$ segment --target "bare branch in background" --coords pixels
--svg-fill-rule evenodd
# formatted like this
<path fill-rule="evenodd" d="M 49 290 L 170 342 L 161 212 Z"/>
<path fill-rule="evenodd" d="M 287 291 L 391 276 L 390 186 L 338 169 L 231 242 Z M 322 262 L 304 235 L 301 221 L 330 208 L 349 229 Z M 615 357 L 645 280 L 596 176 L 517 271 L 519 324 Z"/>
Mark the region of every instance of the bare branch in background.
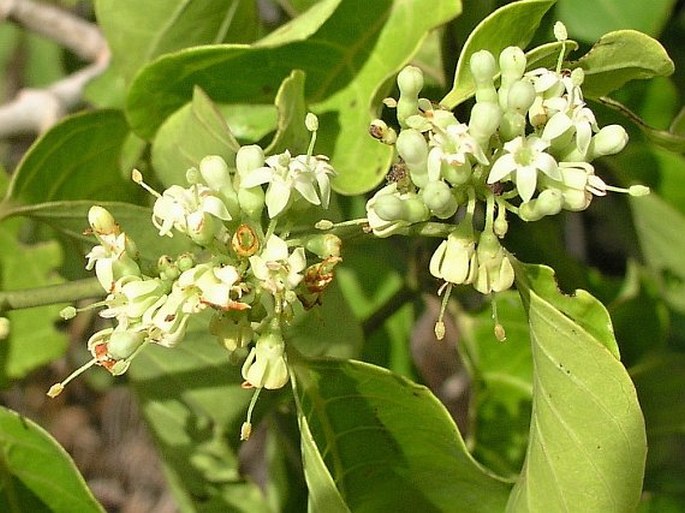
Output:
<path fill-rule="evenodd" d="M 64 46 L 80 57 L 93 63 L 43 89 L 27 88 L 21 90 L 13 100 L 0 107 L 0 138 L 25 133 L 39 133 L 46 130 L 81 102 L 84 88 L 90 81 L 104 72 L 108 65 L 110 54 L 106 41 L 97 26 L 70 13 L 52 6 L 27 0 L 0 0 L 0 20 L 11 20 Z"/>

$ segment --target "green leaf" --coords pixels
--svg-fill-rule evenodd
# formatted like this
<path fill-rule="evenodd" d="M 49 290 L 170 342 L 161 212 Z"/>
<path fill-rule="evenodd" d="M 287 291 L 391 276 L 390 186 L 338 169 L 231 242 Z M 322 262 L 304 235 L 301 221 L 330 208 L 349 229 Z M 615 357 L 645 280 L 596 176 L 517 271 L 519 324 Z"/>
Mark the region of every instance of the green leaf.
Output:
<path fill-rule="evenodd" d="M 615 340 L 611 320 L 606 308 L 589 293 L 582 289 L 575 290 L 572 296 L 567 296 L 560 291 L 554 278 L 554 272 L 550 267 L 539 265 L 523 264 L 517 261 L 514 266 L 516 271 L 516 283 L 525 305 L 528 306 L 529 296 L 534 293 L 552 306 L 555 310 L 571 319 L 591 337 L 603 345 L 616 359 L 620 358 L 619 349 Z"/>
<path fill-rule="evenodd" d="M 373 116 L 373 103 L 381 88 L 411 57 L 431 29 L 447 21 L 459 12 L 459 2 L 452 0 L 416 0 L 404 1 L 378 0 L 370 3 L 363 0 L 350 0 L 338 3 L 323 2 L 315 7 L 317 13 L 328 13 L 331 17 L 307 15 L 297 19 L 267 40 L 251 47 L 228 45 L 200 47 L 165 56 L 143 69 L 131 86 L 127 107 L 128 117 L 137 134 L 150 139 L 167 117 L 189 100 L 194 86 L 198 85 L 217 103 L 271 103 L 282 81 L 296 68 L 306 73 L 305 98 L 320 118 L 319 142 L 316 152 L 332 154 L 332 163 L 338 172 L 335 184 L 337 190 L 350 194 L 364 192 L 377 184 L 385 173 L 391 160 L 391 149 L 364 135 Z M 329 14 L 333 4 L 338 6 Z"/>
<path fill-rule="evenodd" d="M 461 50 L 457 64 L 453 87 L 439 103 L 449 109 L 452 109 L 475 93 L 475 85 L 469 67 L 470 56 L 481 49 L 489 50 L 496 58 L 502 50 L 509 46 L 518 46 L 524 49 L 532 38 L 543 16 L 554 4 L 556 0 L 522 0 L 505 5 L 498 9 L 481 21 L 471 33 Z"/>
<path fill-rule="evenodd" d="M 10 338 L 0 342 L 0 381 L 22 378 L 30 372 L 63 355 L 68 345 L 67 336 L 55 328 L 54 324 L 59 318 L 60 305 L 46 306 L 12 311 L 5 314 L 10 320 Z M 21 225 L 14 220 L 3 222 L 0 228 L 0 290 L 12 291 L 57 284 L 62 281 L 54 271 L 61 263 L 62 255 L 59 245 L 54 241 L 30 245 L 25 245 L 16 239 Z"/>
<path fill-rule="evenodd" d="M 7 199 L 24 204 L 73 199 L 130 200 L 137 197 L 137 190 L 133 183 L 123 178 L 118 162 L 122 146 L 129 132 L 125 119 L 120 111 L 111 109 L 77 114 L 66 118 L 52 128 L 34 143 L 24 156 L 14 173 L 7 195 Z"/>
<path fill-rule="evenodd" d="M 328 360 L 291 361 L 301 423 L 309 427 L 309 433 L 303 429 L 303 449 L 313 466 L 304 465 L 308 482 L 322 483 L 320 511 L 345 511 L 344 504 L 351 512 L 420 511 L 425 513 L 458 511 L 481 512 L 502 512 L 510 486 L 492 477 L 471 458 L 449 414 L 441 403 L 424 387 L 415 384 L 384 369 L 360 362 Z M 338 495 L 331 488 L 330 477 L 336 485 Z M 326 464 L 324 469 L 319 458 Z"/>
<path fill-rule="evenodd" d="M 685 252 L 685 240 L 682 235 L 685 231 L 685 216 L 680 212 L 662 200 L 654 193 L 644 197 L 630 199 L 634 222 L 643 256 L 648 266 L 655 274 L 658 280 L 663 296 L 669 305 L 680 312 L 685 312 L 685 262 L 682 257 Z"/>
<path fill-rule="evenodd" d="M 572 68 L 580 67 L 585 71 L 585 79 L 583 83 L 583 92 L 587 98 L 600 98 L 619 88 L 628 81 L 639 79 L 647 79 L 657 76 L 666 76 L 672 74 L 674 70 L 674 64 L 661 44 L 656 40 L 645 34 L 632 30 L 619 30 L 607 34 L 600 38 L 590 50 L 577 61 L 570 63 Z"/>
<path fill-rule="evenodd" d="M 300 70 L 295 70 L 283 82 L 276 96 L 275 103 L 278 113 L 278 124 L 276 133 L 265 151 L 266 155 L 281 153 L 287 150 L 297 153 L 306 153 L 311 135 L 305 125 L 305 118 L 307 111 L 304 95 L 305 75 Z"/>
<path fill-rule="evenodd" d="M 7 513 L 33 512 L 38 513 L 105 512 L 96 501 L 68 454 L 46 431 L 29 419 L 7 409 L 0 407 L 0 510 Z"/>
<path fill-rule="evenodd" d="M 236 154 L 240 146 L 231 132 L 225 120 L 212 101 L 200 88 L 195 87 L 192 102 L 171 115 L 160 128 L 152 145 L 152 162 L 156 175 L 165 186 L 176 184 L 186 184 L 186 172 L 189 168 L 198 166 L 203 157 L 210 155 L 220 155 L 230 166 L 234 165 Z"/>
<path fill-rule="evenodd" d="M 139 399 L 146 420 L 160 450 L 165 471 L 180 510 L 186 512 L 266 513 L 270 512 L 257 485 L 245 480 L 239 471 L 237 454 L 240 430 L 252 392 L 241 388 L 240 367 L 229 364 L 226 351 L 204 329 L 191 331 L 181 344 L 172 350 L 157 346 L 151 346 L 137 356 L 129 371 L 134 389 Z"/>
<path fill-rule="evenodd" d="M 652 0 L 649 5 L 649 9 L 645 9 L 645 4 L 643 0 L 623 0 L 619 3 L 612 0 L 558 0 L 556 13 L 559 19 L 565 23 L 570 34 L 585 41 L 594 41 L 610 31 L 629 28 L 645 32 L 652 36 L 657 37 L 669 19 L 675 0 Z"/>
<path fill-rule="evenodd" d="M 151 218 L 152 211 L 148 208 L 119 202 L 98 202 L 96 203 L 110 211 L 123 230 L 131 237 L 138 247 L 142 259 L 156 263 L 161 254 L 176 255 L 189 250 L 192 245 L 187 237 L 178 234 L 173 237 L 160 237 L 157 229 L 152 225 Z M 88 227 L 87 214 L 94 202 L 87 200 L 77 201 L 49 202 L 13 209 L 7 213 L 12 216 L 25 216 L 44 222 L 59 232 L 74 240 L 82 243 L 84 247 L 90 249 L 96 242 L 92 236 L 84 235 L 84 231 Z"/>
<path fill-rule="evenodd" d="M 475 315 L 461 311 L 457 317 L 460 335 L 460 348 L 467 361 L 467 366 L 472 375 L 470 403 L 471 421 L 468 431 L 474 457 L 493 470 L 504 476 L 514 478 L 520 471 L 526 452 L 531 412 L 533 367 L 526 314 L 520 299 L 515 292 L 497 294 L 496 301 L 499 321 L 506 330 L 506 342 L 499 343 L 493 333 L 494 323 L 491 309 L 487 308 Z"/>
<path fill-rule="evenodd" d="M 523 285 L 521 293 L 528 312 L 534 365 L 533 406 L 529 444 L 524 468 L 512 492 L 506 512 L 529 512 L 548 511 L 621 513 L 635 510 L 641 494 L 646 452 L 645 429 L 635 390 L 625 369 L 603 341 L 581 324 L 578 311 L 572 318 L 547 299 L 547 291 L 554 287 L 551 275 L 545 272 L 543 276 L 530 276 L 531 289 Z M 517 277 L 535 270 L 535 266 L 526 266 L 523 271 L 517 263 Z M 581 298 L 579 312 L 586 311 L 590 298 Z M 575 298 L 568 298 L 568 302 L 576 302 Z M 598 309 L 601 303 L 595 300 Z"/>
<path fill-rule="evenodd" d="M 128 82 L 139 68 L 160 55 L 196 45 L 227 42 L 242 43 L 251 41 L 256 37 L 258 28 L 258 14 L 255 2 L 246 0 L 216 0 L 209 2 L 182 0 L 168 0 L 164 2 L 153 0 L 96 0 L 95 5 L 98 22 L 105 35 L 112 53 L 113 64 Z"/>
<path fill-rule="evenodd" d="M 351 358 L 358 355 L 364 342 L 364 338 L 360 323 L 355 317 L 335 282 L 324 291 L 321 297 L 321 305 L 315 307 L 308 311 L 300 313 L 286 331 L 286 338 L 294 343 L 298 351 L 308 356 L 331 356 L 341 358 Z"/>

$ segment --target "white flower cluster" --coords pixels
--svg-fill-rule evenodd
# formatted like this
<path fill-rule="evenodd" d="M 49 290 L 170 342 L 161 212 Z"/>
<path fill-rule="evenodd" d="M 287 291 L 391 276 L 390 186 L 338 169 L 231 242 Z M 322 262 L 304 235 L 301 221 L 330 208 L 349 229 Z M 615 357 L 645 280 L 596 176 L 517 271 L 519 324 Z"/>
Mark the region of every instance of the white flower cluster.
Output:
<path fill-rule="evenodd" d="M 541 68 L 527 71 L 527 59 L 521 47 L 508 47 L 500 53 L 498 60 L 487 50 L 476 52 L 470 58 L 470 69 L 475 86 L 475 100 L 468 123 L 461 123 L 452 112 L 440 108 L 419 95 L 423 85 L 423 74 L 419 68 L 408 66 L 398 74 L 399 100 L 385 99 L 385 105 L 396 108 L 399 134 L 380 119 L 372 122 L 370 134 L 382 142 L 395 146 L 397 160 L 388 176 L 388 183 L 367 202 L 367 218 L 370 230 L 380 238 L 405 232 L 409 226 L 435 218 L 442 220 L 456 219 L 455 214 L 463 206 L 466 213 L 457 227 L 438 247 L 430 262 L 430 273 L 448 284 L 470 284 L 483 294 L 509 289 L 514 282 L 514 271 L 506 252 L 499 241 L 508 231 L 507 210 L 528 222 L 563 211 L 581 211 L 588 207 L 594 195 L 600 196 L 611 190 L 640 196 L 649 192 L 643 185 L 622 189 L 607 185 L 595 172 L 591 162 L 601 156 L 615 154 L 623 149 L 628 139 L 626 131 L 619 125 L 599 127 L 592 111 L 584 101 L 581 88 L 584 78 L 582 69 L 562 70 L 566 36 L 564 27 L 559 22 L 554 31 L 563 47 L 556 70 Z M 478 201 L 485 203 L 485 225 L 479 234 L 472 225 Z"/>
<path fill-rule="evenodd" d="M 100 317 L 113 320 L 114 325 L 95 333 L 87 343 L 93 360 L 51 389 L 49 396 L 59 395 L 68 381 L 92 365 L 100 365 L 115 375 L 124 373 L 137 353 L 149 343 L 173 348 L 183 340 L 191 318 L 203 312 L 211 312 L 207 327 L 231 353 L 234 358 L 245 357 L 242 372 L 247 387 L 273 389 L 283 387 L 289 381 L 282 327 L 292 319 L 297 303 L 309 308 L 318 302 L 321 293 L 333 278 L 334 267 L 340 260 L 340 240 L 336 235 L 317 233 L 308 237 L 290 241 L 287 216 L 291 207 L 328 206 L 333 169 L 325 157 L 311 155 L 311 143 L 309 153 L 292 157 L 289 152 L 267 157 L 258 145 L 240 147 L 232 169 L 220 156 L 208 156 L 186 174 L 188 186 L 173 185 L 160 194 L 147 185 L 138 171 L 134 171 L 133 179 L 156 197 L 152 212 L 152 223 L 162 236 L 186 235 L 194 244 L 195 250 L 175 257 L 162 255 L 154 266 L 147 266 L 140 261 L 136 246 L 105 208 L 93 205 L 88 214 L 90 230 L 98 242 L 87 255 L 87 270 L 93 269 L 106 294 L 105 300 L 90 306 L 101 307 Z M 71 306 L 62 315 L 68 318 L 76 314 Z M 308 267 L 307 253 L 319 259 Z"/>

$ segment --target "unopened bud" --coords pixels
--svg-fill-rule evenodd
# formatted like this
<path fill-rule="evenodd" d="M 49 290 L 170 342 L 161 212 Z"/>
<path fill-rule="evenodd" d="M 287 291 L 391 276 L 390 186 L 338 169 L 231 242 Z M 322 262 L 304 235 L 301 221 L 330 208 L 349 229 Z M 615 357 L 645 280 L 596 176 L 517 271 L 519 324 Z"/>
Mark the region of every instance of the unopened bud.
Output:
<path fill-rule="evenodd" d="M 95 205 L 89 209 L 88 216 L 89 225 L 96 235 L 117 235 L 120 233 L 120 229 L 114 218 L 109 211 L 102 207 Z"/>
<path fill-rule="evenodd" d="M 406 129 L 401 131 L 397 139 L 396 146 L 398 153 L 410 168 L 420 166 L 425 166 L 428 153 L 428 145 L 423 134 L 416 130 L 412 129 Z"/>
<path fill-rule="evenodd" d="M 241 177 L 253 170 L 264 166 L 265 158 L 263 149 L 257 145 L 248 145 L 240 147 L 236 155 L 236 167 L 238 172 Z"/>
<path fill-rule="evenodd" d="M 457 211 L 458 205 L 452 193 L 452 189 L 443 181 L 431 181 L 421 190 L 421 196 L 425 204 L 435 216 L 441 219 L 446 219 L 454 215 Z"/>
<path fill-rule="evenodd" d="M 200 161 L 199 168 L 200 174 L 209 188 L 217 191 L 221 191 L 226 187 L 232 188 L 230 172 L 227 164 L 223 158 L 219 156 L 214 155 L 205 157 Z"/>
<path fill-rule="evenodd" d="M 418 98 L 418 96 L 423 87 L 424 81 L 423 73 L 420 68 L 413 66 L 407 66 L 401 70 L 397 77 L 397 82 L 401 95 Z"/>
<path fill-rule="evenodd" d="M 625 129 L 621 125 L 614 124 L 603 127 L 596 135 L 592 137 L 588 151 L 588 160 L 593 160 L 599 157 L 619 153 L 626 145 L 628 141 L 628 135 Z"/>

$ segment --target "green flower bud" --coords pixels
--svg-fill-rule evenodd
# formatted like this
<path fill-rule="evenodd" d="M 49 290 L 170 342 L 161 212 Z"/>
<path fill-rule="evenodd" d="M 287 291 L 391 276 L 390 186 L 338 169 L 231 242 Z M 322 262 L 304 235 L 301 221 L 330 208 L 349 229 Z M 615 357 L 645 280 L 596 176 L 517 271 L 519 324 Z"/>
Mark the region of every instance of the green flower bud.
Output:
<path fill-rule="evenodd" d="M 88 216 L 89 225 L 96 235 L 110 235 L 112 234 L 117 235 L 120 233 L 120 229 L 113 216 L 105 208 L 95 205 L 89 209 Z"/>
<path fill-rule="evenodd" d="M 532 105 L 535 99 L 536 95 L 534 86 L 528 80 L 516 80 L 509 89 L 507 105 L 508 105 L 508 109 L 524 115 Z"/>
<path fill-rule="evenodd" d="M 483 148 L 488 148 L 490 138 L 496 131 L 499 127 L 502 117 L 501 111 L 497 103 L 493 102 L 476 102 L 472 108 L 469 123 L 469 132 Z"/>
<path fill-rule="evenodd" d="M 426 139 L 419 131 L 412 129 L 405 129 L 400 132 L 396 143 L 396 147 L 399 155 L 407 164 L 410 168 L 425 165 L 428 153 L 428 145 Z"/>
<path fill-rule="evenodd" d="M 435 216 L 441 219 L 446 219 L 452 217 L 457 211 L 458 205 L 452 193 L 452 189 L 443 181 L 431 181 L 421 190 L 421 196 L 425 204 Z"/>
<path fill-rule="evenodd" d="M 401 219 L 412 224 L 425 221 L 430 218 L 430 212 L 422 200 L 415 194 L 403 201 L 403 211 Z"/>
<path fill-rule="evenodd" d="M 509 109 L 508 103 L 509 91 L 513 84 L 521 79 L 525 71 L 526 65 L 526 56 L 520 47 L 511 46 L 504 49 L 500 54 L 499 61 L 501 72 L 501 82 L 498 94 L 500 107 L 505 111 Z"/>
<path fill-rule="evenodd" d="M 330 257 L 339 257 L 341 252 L 342 242 L 338 236 L 333 234 L 318 234 L 307 239 L 304 245 L 306 249 L 320 258 L 323 259 Z"/>
<path fill-rule="evenodd" d="M 374 205 L 375 211 L 379 218 L 386 221 L 394 221 L 403 219 L 404 213 L 404 202 L 398 197 L 394 195 L 382 195 L 377 198 Z"/>
<path fill-rule="evenodd" d="M 238 174 L 242 177 L 246 176 L 251 171 L 264 166 L 265 160 L 263 149 L 257 145 L 248 145 L 246 146 L 242 146 L 238 151 L 236 155 L 236 166 Z"/>
<path fill-rule="evenodd" d="M 588 161 L 594 160 L 596 158 L 603 156 L 616 154 L 623 150 L 628 141 L 628 134 L 622 126 L 615 124 L 603 127 L 591 140 L 587 155 Z"/>
<path fill-rule="evenodd" d="M 134 354 L 144 342 L 145 338 L 145 332 L 114 331 L 111 336 L 107 344 L 107 352 L 114 360 L 123 360 L 128 358 Z"/>
<path fill-rule="evenodd" d="M 228 166 L 222 157 L 213 155 L 204 157 L 199 164 L 199 171 L 204 181 L 208 186 L 211 189 L 215 191 L 222 191 L 226 186 L 233 190 L 231 178 Z"/>
<path fill-rule="evenodd" d="M 397 103 L 397 117 L 398 121 L 403 128 L 407 126 L 407 119 L 411 116 L 419 113 L 418 104 L 418 96 L 424 84 L 423 75 L 422 71 L 418 68 L 413 66 L 407 66 L 398 74 L 397 81 L 400 92 L 400 97 Z"/>
<path fill-rule="evenodd" d="M 550 188 L 542 191 L 537 198 L 521 204 L 518 210 L 518 214 L 521 219 L 528 222 L 536 221 L 548 215 L 554 215 L 560 212 L 564 204 L 564 196 L 560 190 L 554 188 Z"/>
<path fill-rule="evenodd" d="M 517 112 L 511 111 L 506 111 L 503 115 L 499 130 L 499 135 L 505 143 L 525 134 L 526 122 L 525 116 Z"/>
<path fill-rule="evenodd" d="M 488 50 L 481 50 L 472 54 L 469 62 L 471 71 L 476 87 L 476 102 L 497 102 L 498 97 L 494 84 L 494 78 L 498 71 L 496 62 L 494 57 Z"/>

